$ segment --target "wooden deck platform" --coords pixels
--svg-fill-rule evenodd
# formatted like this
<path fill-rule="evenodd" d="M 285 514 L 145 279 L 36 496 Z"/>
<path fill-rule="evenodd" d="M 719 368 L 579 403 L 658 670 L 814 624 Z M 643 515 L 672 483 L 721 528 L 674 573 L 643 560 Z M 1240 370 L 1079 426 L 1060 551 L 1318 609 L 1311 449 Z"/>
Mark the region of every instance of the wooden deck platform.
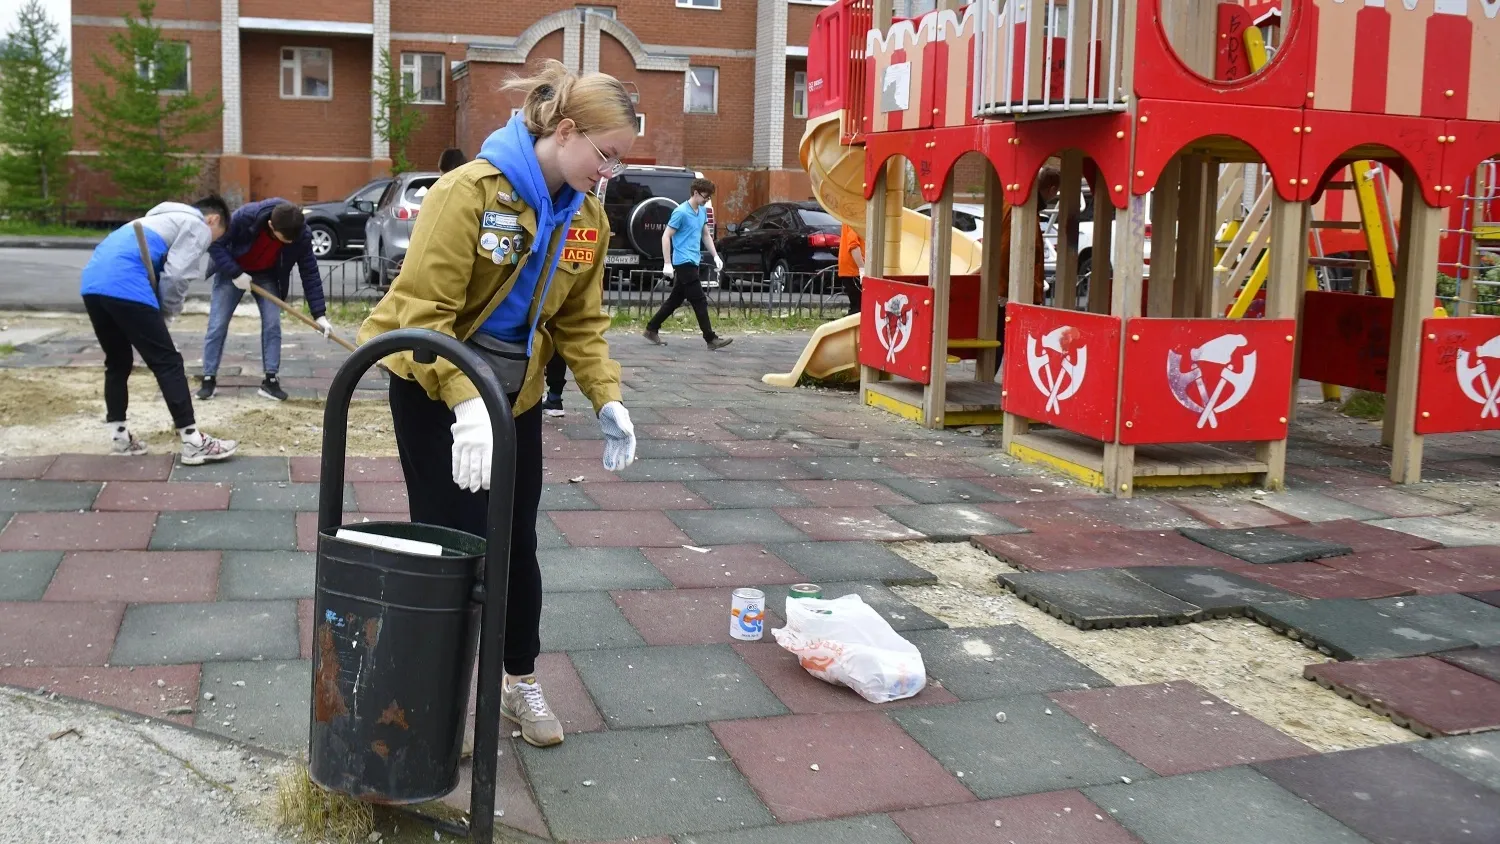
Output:
<path fill-rule="evenodd" d="M 1205 444 L 1173 444 L 1136 446 L 1133 485 L 1140 486 L 1219 486 L 1253 483 L 1268 471 L 1268 464 L 1222 447 Z M 1033 427 L 1031 431 L 1013 438 L 1009 453 L 1023 460 L 1050 466 L 1092 486 L 1104 487 L 1104 444 L 1078 434 L 1058 429 Z"/>
<path fill-rule="evenodd" d="M 945 427 L 959 427 L 971 425 L 997 425 L 1003 422 L 999 384 L 965 380 L 949 380 L 946 385 L 945 405 L 943 420 Z M 871 382 L 866 389 L 865 403 L 919 423 L 925 422 L 922 412 L 924 385 L 904 379 Z"/>

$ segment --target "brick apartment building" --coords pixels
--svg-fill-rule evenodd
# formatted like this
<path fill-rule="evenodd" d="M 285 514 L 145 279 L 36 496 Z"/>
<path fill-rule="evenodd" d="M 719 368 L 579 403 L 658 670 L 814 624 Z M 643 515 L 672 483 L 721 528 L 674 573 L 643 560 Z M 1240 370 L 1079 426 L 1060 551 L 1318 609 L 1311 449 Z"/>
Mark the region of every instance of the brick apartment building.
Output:
<path fill-rule="evenodd" d="M 635 87 L 642 124 L 632 161 L 698 168 L 720 185 L 719 205 L 732 220 L 767 201 L 810 197 L 807 179 L 798 162 L 798 143 L 804 128 L 806 47 L 813 18 L 832 0 L 629 0 L 584 4 L 568 0 L 433 3 L 397 0 L 159 0 L 154 17 L 168 39 L 185 44 L 190 64 L 183 85 L 196 92 L 217 90 L 223 106 L 222 120 L 195 142 L 207 160 L 205 179 L 234 203 L 276 195 L 305 203 L 340 198 L 389 168 L 389 149 L 372 130 L 372 72 L 386 49 L 416 91 L 427 120 L 407 152 L 416 166 L 435 170 L 440 151 L 455 144 L 472 156 L 485 136 L 508 120 L 519 99 L 498 90 L 506 77 L 541 59 L 556 58 L 578 70 L 608 72 Z M 134 0 L 73 0 L 74 85 L 99 79 L 90 55 L 108 50 L 108 35 L 124 26 L 122 14 L 135 9 Z M 74 187 L 85 202 L 109 190 L 107 180 L 87 171 L 88 150 L 80 131 L 79 173 Z M 86 104 L 75 86 L 80 121 L 88 120 Z"/>

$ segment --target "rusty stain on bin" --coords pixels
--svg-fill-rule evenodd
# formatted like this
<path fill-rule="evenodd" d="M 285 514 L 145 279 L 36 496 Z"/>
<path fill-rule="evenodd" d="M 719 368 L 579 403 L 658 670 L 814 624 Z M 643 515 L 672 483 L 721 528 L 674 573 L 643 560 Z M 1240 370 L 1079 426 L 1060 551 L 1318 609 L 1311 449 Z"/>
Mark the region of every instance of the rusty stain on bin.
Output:
<path fill-rule="evenodd" d="M 387 743 L 383 740 L 377 740 L 372 743 L 371 747 L 374 752 L 383 759 L 388 758 L 389 750 Z"/>
<path fill-rule="evenodd" d="M 397 726 L 404 730 L 409 728 L 404 711 L 394 699 L 389 706 L 384 710 L 377 723 L 381 725 L 392 725 Z"/>
<path fill-rule="evenodd" d="M 373 650 L 377 643 L 381 628 L 380 618 L 373 617 L 366 620 L 364 627 L 365 644 L 368 650 Z"/>
<path fill-rule="evenodd" d="M 336 717 L 348 714 L 348 709 L 338 684 L 339 662 L 331 623 L 325 621 L 319 626 L 318 633 L 319 659 L 315 687 L 314 718 L 319 722 L 326 723 Z"/>

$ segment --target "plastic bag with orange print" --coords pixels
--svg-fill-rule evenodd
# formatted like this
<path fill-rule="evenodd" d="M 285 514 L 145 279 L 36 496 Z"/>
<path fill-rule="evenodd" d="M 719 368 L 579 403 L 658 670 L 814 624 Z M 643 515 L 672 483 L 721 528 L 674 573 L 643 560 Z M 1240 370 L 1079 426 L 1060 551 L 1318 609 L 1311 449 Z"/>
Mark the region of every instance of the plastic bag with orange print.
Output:
<path fill-rule="evenodd" d="M 831 600 L 788 598 L 785 609 L 786 627 L 771 631 L 778 644 L 798 657 L 801 665 L 814 676 L 832 684 L 847 686 L 871 702 L 881 703 L 914 696 L 924 688 L 927 680 L 921 654 L 915 646 L 895 632 L 889 624 L 856 593 Z"/>

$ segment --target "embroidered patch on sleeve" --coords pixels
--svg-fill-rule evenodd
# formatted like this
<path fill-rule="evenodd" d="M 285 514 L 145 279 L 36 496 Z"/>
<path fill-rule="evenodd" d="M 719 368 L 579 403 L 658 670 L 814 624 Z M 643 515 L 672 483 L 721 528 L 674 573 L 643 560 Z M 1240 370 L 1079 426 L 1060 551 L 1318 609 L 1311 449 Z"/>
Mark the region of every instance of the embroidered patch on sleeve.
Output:
<path fill-rule="evenodd" d="M 570 227 L 566 239 L 569 242 L 573 242 L 589 244 L 597 244 L 599 240 L 599 230 L 596 228 L 574 227 Z"/>
<path fill-rule="evenodd" d="M 563 262 L 584 263 L 593 263 L 595 259 L 595 250 L 591 248 L 578 247 L 572 246 L 565 246 L 561 259 Z"/>

